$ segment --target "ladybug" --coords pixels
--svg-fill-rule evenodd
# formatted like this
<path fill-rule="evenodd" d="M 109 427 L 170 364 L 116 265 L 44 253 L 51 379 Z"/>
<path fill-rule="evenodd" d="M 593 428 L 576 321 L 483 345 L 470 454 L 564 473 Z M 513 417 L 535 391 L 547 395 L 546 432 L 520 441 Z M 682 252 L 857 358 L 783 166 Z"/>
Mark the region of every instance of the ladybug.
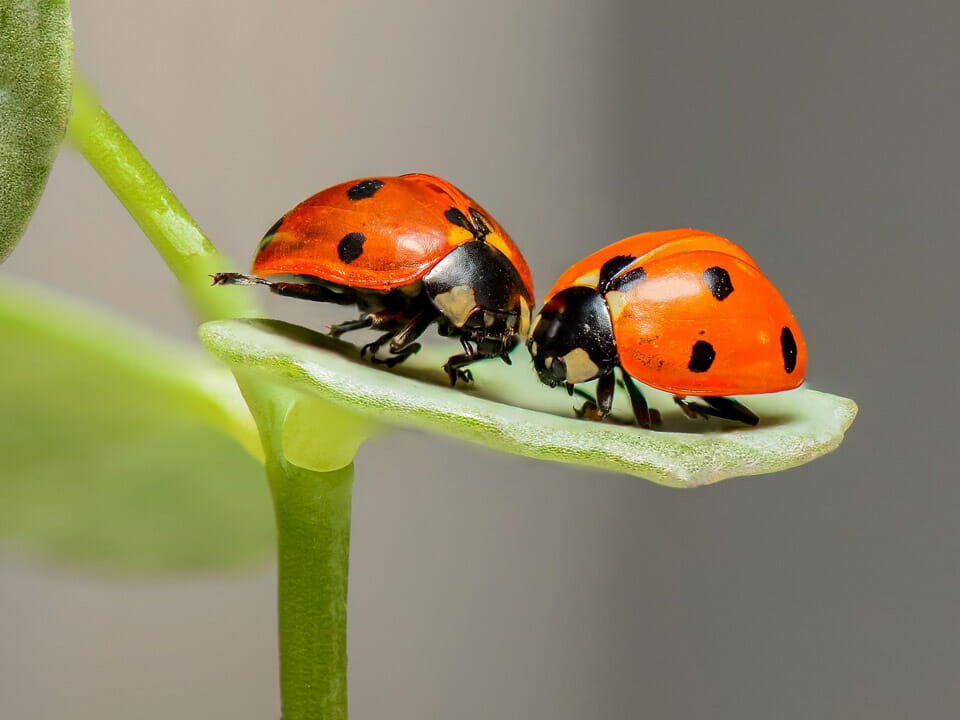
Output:
<path fill-rule="evenodd" d="M 396 177 L 373 177 L 341 183 L 313 195 L 288 212 L 270 228 L 261 241 L 252 264 L 253 276 L 234 273 L 214 274 L 213 284 L 266 284 L 273 293 L 341 305 L 357 305 L 361 317 L 330 327 L 332 337 L 363 328 L 383 330 L 382 336 L 362 347 L 361 355 L 391 367 L 420 350 L 416 339 L 435 321 L 441 335 L 459 338 L 464 352 L 450 357 L 443 367 L 454 386 L 457 380 L 473 381 L 467 365 L 485 358 L 499 357 L 509 364 L 509 353 L 528 332 L 534 291 L 530 271 L 517 246 L 502 228 L 481 206 L 449 182 L 429 174 L 409 174 Z M 296 275 L 301 282 L 268 281 L 262 278 L 279 275 Z M 377 355 L 386 345 L 386 357 Z"/>
<path fill-rule="evenodd" d="M 601 420 L 611 409 L 616 384 L 614 372 L 618 366 L 638 424 L 647 429 L 659 419 L 656 411 L 651 411 L 635 381 L 673 394 L 676 403 L 689 418 L 713 416 L 755 425 L 760 419 L 741 403 L 726 396 L 768 393 L 796 388 L 803 381 L 807 355 L 803 337 L 786 303 L 746 252 L 727 238 L 694 229 L 675 229 L 630 236 L 579 261 L 561 275 L 533 323 L 527 345 L 540 380 L 551 387 L 564 384 L 572 396 L 574 385 L 597 379 L 596 399 L 577 389 L 587 400 L 576 414 Z M 702 399 L 704 403 L 687 401 L 688 395 Z"/>

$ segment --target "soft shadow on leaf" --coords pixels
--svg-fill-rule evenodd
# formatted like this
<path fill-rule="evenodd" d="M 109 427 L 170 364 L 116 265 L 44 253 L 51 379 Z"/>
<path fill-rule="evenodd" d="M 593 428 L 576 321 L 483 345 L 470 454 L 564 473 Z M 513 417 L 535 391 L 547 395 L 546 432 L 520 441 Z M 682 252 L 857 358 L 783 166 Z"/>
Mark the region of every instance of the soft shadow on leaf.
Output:
<path fill-rule="evenodd" d="M 274 532 L 271 503 L 262 466 L 222 431 L 226 429 L 255 450 L 256 432 L 230 373 L 199 351 L 189 352 L 164 339 L 125 326 L 94 311 L 78 309 L 76 300 L 59 298 L 7 280 L 0 289 L 0 546 L 66 563 L 109 570 L 141 571 L 239 567 L 271 556 Z"/>
<path fill-rule="evenodd" d="M 0 263 L 8 256 L 25 230 L 42 194 L 65 131 L 70 105 L 72 69 L 72 33 L 69 4 L 66 0 L 0 0 Z"/>
<path fill-rule="evenodd" d="M 561 390 L 548 388 L 537 381 L 524 349 L 517 349 L 512 367 L 498 361 L 486 361 L 472 366 L 476 382 L 471 388 L 452 390 L 440 368 L 446 355 L 458 349 L 448 344 L 426 348 L 393 371 L 360 360 L 356 346 L 297 326 L 270 320 L 227 320 L 203 324 L 200 337 L 211 352 L 239 370 L 256 374 L 355 413 L 368 415 L 382 422 L 432 431 L 523 455 L 627 473 L 673 487 L 693 487 L 735 476 L 768 473 L 800 465 L 835 449 L 856 415 L 856 404 L 851 400 L 806 389 L 749 398 L 749 406 L 764 419 L 754 429 L 723 421 L 690 421 L 680 415 L 667 394 L 648 391 L 649 403 L 663 412 L 663 430 L 645 431 L 628 424 L 629 413 L 624 392 L 620 391 L 611 422 L 597 423 L 573 418 L 574 401 Z"/>

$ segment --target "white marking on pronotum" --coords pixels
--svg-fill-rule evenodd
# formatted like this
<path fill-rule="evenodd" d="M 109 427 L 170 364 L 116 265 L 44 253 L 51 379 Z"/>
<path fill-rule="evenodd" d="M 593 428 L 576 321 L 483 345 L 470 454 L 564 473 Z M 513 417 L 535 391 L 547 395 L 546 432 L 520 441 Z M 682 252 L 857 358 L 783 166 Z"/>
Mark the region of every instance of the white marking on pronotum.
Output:
<path fill-rule="evenodd" d="M 531 315 L 531 309 L 524 297 L 520 297 L 520 312 L 518 332 L 521 337 L 526 337 L 529 331 Z"/>
<path fill-rule="evenodd" d="M 585 286 L 593 288 L 597 288 L 599 281 L 599 270 L 594 270 L 578 277 L 574 283 L 576 285 Z"/>
<path fill-rule="evenodd" d="M 444 315 L 457 327 L 462 327 L 466 322 L 476 307 L 476 302 L 473 288 L 468 286 L 457 286 L 434 297 L 434 302 Z"/>
<path fill-rule="evenodd" d="M 608 291 L 604 297 L 614 320 L 618 319 L 622 313 L 626 305 L 627 299 L 625 293 L 617 291 Z"/>
<path fill-rule="evenodd" d="M 588 353 L 583 348 L 575 348 L 562 357 L 566 368 L 566 382 L 574 384 L 584 382 L 595 378 L 599 373 L 599 368 L 591 359 Z"/>

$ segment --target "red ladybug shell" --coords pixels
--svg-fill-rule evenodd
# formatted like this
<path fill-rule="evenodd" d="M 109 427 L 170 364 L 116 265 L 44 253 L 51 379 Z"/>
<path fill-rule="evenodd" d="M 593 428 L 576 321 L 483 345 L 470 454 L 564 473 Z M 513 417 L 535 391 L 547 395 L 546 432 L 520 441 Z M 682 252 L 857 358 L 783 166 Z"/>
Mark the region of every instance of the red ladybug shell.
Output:
<path fill-rule="evenodd" d="M 657 256 L 664 253 L 675 254 L 700 250 L 712 250 L 732 255 L 754 265 L 753 259 L 741 248 L 730 240 L 714 234 L 694 229 L 675 229 L 637 234 L 601 249 L 577 262 L 564 272 L 544 299 L 544 303 L 548 302 L 556 293 L 568 287 L 578 285 L 590 287 L 596 287 L 599 280 L 599 270 L 606 261 L 618 256 L 629 255 L 648 262 L 655 250 Z"/>
<path fill-rule="evenodd" d="M 631 236 L 588 257 L 565 272 L 547 298 L 569 285 L 596 285 L 598 270 L 607 259 L 627 255 L 637 258 L 617 275 L 633 271 L 638 278 L 606 292 L 605 299 L 611 314 L 619 361 L 625 371 L 642 383 L 678 395 L 724 396 L 774 392 L 795 388 L 803 382 L 807 359 L 803 336 L 786 303 L 750 257 L 734 243 L 722 237 L 695 230 L 670 230 Z"/>
<path fill-rule="evenodd" d="M 516 245 L 499 224 L 467 195 L 443 179 L 428 174 L 409 174 L 397 177 L 375 177 L 350 181 L 328 188 L 307 199 L 288 212 L 265 236 L 253 261 L 252 272 L 260 276 L 287 274 L 309 275 L 335 284 L 383 292 L 406 286 L 418 280 L 455 247 L 476 239 L 476 234 L 466 227 L 471 220 L 485 224 L 483 240 L 503 253 L 515 267 L 528 291 L 533 296 L 531 273 Z"/>

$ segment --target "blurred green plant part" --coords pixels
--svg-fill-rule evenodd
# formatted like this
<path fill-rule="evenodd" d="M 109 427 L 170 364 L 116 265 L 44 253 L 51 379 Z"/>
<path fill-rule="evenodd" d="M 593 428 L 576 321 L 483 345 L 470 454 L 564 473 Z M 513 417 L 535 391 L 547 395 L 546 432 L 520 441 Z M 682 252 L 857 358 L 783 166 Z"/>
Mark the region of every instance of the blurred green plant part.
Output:
<path fill-rule="evenodd" d="M 65 133 L 70 107 L 73 64 L 73 44 L 69 3 L 65 0 L 0 0 L 0 262 L 6 259 L 23 234 L 39 201 Z"/>
<path fill-rule="evenodd" d="M 858 411 L 852 400 L 806 389 L 750 398 L 749 405 L 763 418 L 759 426 L 751 428 L 725 421 L 689 421 L 676 409 L 669 395 L 648 390 L 650 404 L 663 412 L 663 429 L 648 432 L 631 425 L 626 393 L 619 391 L 611 422 L 598 423 L 574 418 L 573 407 L 577 399 L 540 384 L 522 347 L 514 355 L 512 367 L 493 360 L 471 366 L 476 380 L 472 387 L 451 389 L 441 367 L 451 348 L 442 344 L 428 347 L 390 372 L 361 360 L 355 346 L 297 326 L 270 320 L 226 320 L 205 323 L 200 331 L 202 341 L 212 353 L 246 375 L 257 376 L 352 414 L 364 415 L 379 423 L 423 429 L 525 456 L 626 473 L 673 487 L 694 487 L 737 476 L 776 472 L 808 462 L 836 449 Z M 310 432 L 284 430 L 285 437 L 310 439 Z M 284 447 L 286 453 L 305 455 L 298 447 Z"/>
<path fill-rule="evenodd" d="M 253 422 L 230 372 L 199 351 L 191 352 L 167 340 L 131 328 L 96 311 L 79 308 L 76 302 L 6 280 L 0 289 L 0 546 L 62 563 L 109 570 L 138 572 L 233 568 L 269 559 L 274 547 L 274 526 L 270 498 L 261 463 L 250 455 L 262 452 Z"/>

